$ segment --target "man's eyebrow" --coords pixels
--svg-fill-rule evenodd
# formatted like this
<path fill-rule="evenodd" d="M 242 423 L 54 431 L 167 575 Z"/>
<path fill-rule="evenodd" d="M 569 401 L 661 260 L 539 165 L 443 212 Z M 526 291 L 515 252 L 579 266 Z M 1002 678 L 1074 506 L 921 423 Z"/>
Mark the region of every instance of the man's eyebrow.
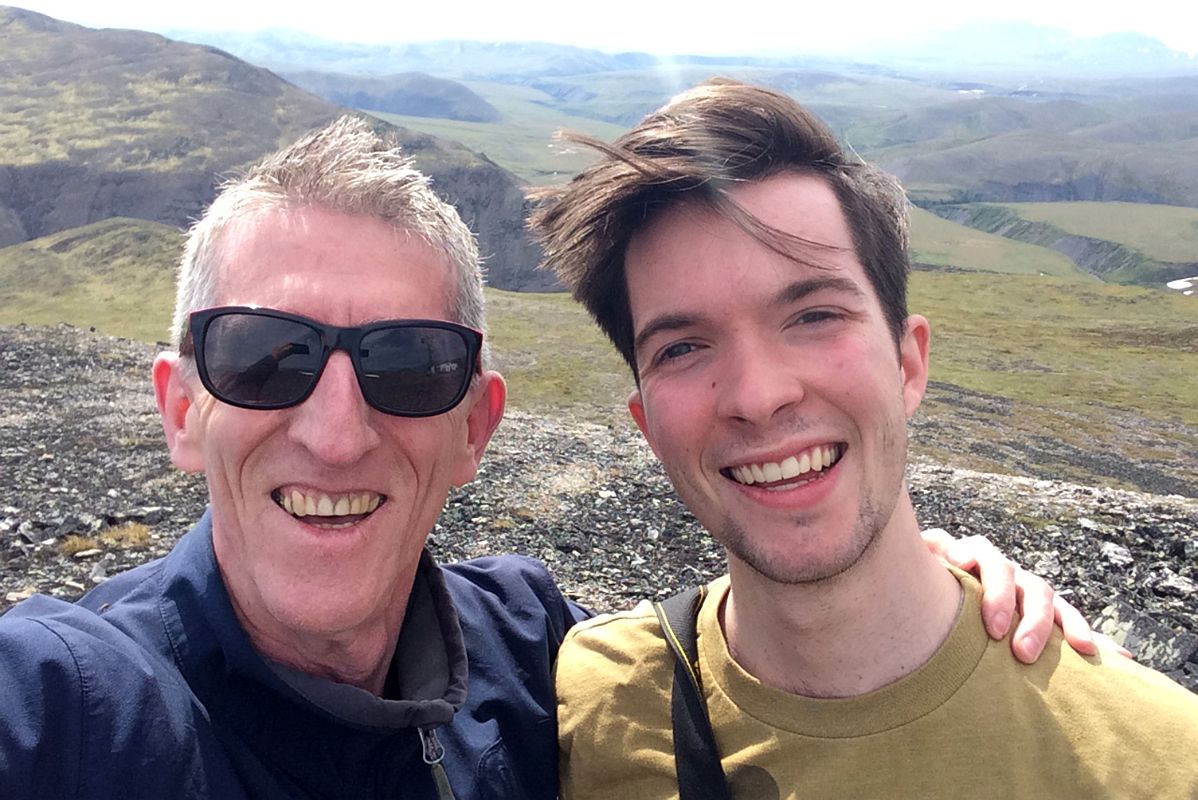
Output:
<path fill-rule="evenodd" d="M 786 306 L 798 301 L 810 294 L 820 291 L 837 291 L 864 298 L 865 294 L 855 282 L 845 278 L 830 276 L 800 280 L 792 283 L 782 289 L 770 303 L 775 306 Z M 680 313 L 669 313 L 658 316 L 647 323 L 635 337 L 633 344 L 633 352 L 639 352 L 650 338 L 662 332 L 684 329 L 700 323 L 702 318 L 692 314 Z"/>
<path fill-rule="evenodd" d="M 699 318 L 691 314 L 677 313 L 661 315 L 651 320 L 635 337 L 633 345 L 634 352 L 639 352 L 650 338 L 661 332 L 677 330 L 690 327 L 696 324 Z"/>
<path fill-rule="evenodd" d="M 790 284 L 777 293 L 771 304 L 779 307 L 791 305 L 809 295 L 821 291 L 835 291 L 854 295 L 858 297 L 865 297 L 864 293 L 857 283 L 846 278 L 831 276 L 800 280 Z"/>

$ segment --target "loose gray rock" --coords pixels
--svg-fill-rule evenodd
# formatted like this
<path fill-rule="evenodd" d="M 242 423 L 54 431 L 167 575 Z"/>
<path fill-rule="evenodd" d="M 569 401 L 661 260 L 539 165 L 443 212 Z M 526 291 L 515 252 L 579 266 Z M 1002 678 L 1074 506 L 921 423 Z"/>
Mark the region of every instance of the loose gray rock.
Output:
<path fill-rule="evenodd" d="M 108 577 L 166 553 L 203 512 L 207 495 L 202 477 L 180 473 L 169 463 L 148 378 L 154 348 L 65 326 L 42 328 L 0 326 L 0 573 L 0 612 L 36 591 L 71 599 Z M 568 594 L 598 611 L 626 608 L 643 598 L 660 598 L 724 572 L 724 555 L 680 501 L 633 425 L 598 425 L 545 415 L 514 412 L 505 418 L 474 481 L 453 493 L 430 538 L 430 547 L 442 561 L 513 551 L 542 559 Z M 940 526 L 954 536 L 985 534 L 1015 560 L 1046 575 L 1088 617 L 1137 652 L 1138 658 L 1198 692 L 1198 547 L 1198 496 L 1150 494 L 1037 478 L 976 472 L 914 457 L 907 473 L 913 501 L 924 527 Z M 944 450 L 972 447 L 959 430 L 940 431 L 927 423 L 918 433 Z M 68 544 L 76 550 L 99 552 L 79 559 L 68 555 Z"/>

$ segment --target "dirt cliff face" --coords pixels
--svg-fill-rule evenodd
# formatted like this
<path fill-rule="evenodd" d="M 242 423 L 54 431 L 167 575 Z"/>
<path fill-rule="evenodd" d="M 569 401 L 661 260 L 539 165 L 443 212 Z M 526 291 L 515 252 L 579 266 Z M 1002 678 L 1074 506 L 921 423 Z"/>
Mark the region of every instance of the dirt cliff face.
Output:
<path fill-rule="evenodd" d="M 562 289 L 552 273 L 537 269 L 542 252 L 524 229 L 528 203 L 522 187 L 514 175 L 488 159 L 459 144 L 405 129 L 398 129 L 397 134 L 403 150 L 413 156 L 418 167 L 431 178 L 433 189 L 445 200 L 455 206 L 463 220 L 476 235 L 486 271 L 488 284 L 496 288 L 515 291 L 554 291 Z"/>
<path fill-rule="evenodd" d="M 464 169 L 441 170 L 433 176 L 434 186 L 450 202 L 454 204 L 466 223 L 477 235 L 489 286 L 515 291 L 559 291 L 562 287 L 550 271 L 535 269 L 541 258 L 541 249 L 529 237 L 524 227 L 528 202 L 512 174 L 486 161 L 486 164 Z"/>
<path fill-rule="evenodd" d="M 214 196 L 214 174 L 206 171 L 173 171 L 169 172 L 97 170 L 86 165 L 59 161 L 28 165 L 0 167 L 0 220 L 10 219 L 8 226 L 0 221 L 0 246 L 6 246 L 115 217 L 128 217 L 184 227 L 197 217 Z"/>
<path fill-rule="evenodd" d="M 212 200 L 219 180 L 348 110 L 307 93 L 268 72 L 212 48 L 175 42 L 153 34 L 131 31 L 96 31 L 21 10 L 0 8 L 0 137 L 0 247 L 121 215 L 186 228 Z M 394 131 L 442 196 L 459 208 L 489 258 L 492 285 L 507 289 L 550 288 L 555 284 L 547 275 L 535 271 L 540 253 L 524 233 L 524 195 L 515 176 L 462 146 L 377 123 L 378 128 Z"/>

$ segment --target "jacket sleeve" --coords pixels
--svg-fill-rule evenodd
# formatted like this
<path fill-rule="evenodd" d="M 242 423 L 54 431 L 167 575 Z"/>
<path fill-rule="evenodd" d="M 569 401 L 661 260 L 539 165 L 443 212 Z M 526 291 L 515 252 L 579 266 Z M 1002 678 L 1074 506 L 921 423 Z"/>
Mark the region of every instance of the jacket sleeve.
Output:
<path fill-rule="evenodd" d="M 8 800 L 68 800 L 78 796 L 84 732 L 82 679 L 70 646 L 54 628 L 38 619 L 15 617 L 11 614 L 0 619 L 0 713 L 0 796 Z"/>
<path fill-rule="evenodd" d="M 0 617 L 0 797 L 4 800 L 73 800 L 77 798 L 118 797 L 122 800 L 194 796 L 203 781 L 202 757 L 193 715 L 192 696 L 173 666 L 88 609 L 37 595 Z"/>

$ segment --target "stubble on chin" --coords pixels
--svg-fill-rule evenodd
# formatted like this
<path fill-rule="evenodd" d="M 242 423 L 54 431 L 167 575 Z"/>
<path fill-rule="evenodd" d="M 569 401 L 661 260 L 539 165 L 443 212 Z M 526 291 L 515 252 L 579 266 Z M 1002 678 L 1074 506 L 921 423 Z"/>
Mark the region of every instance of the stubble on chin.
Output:
<path fill-rule="evenodd" d="M 843 540 L 831 536 L 823 550 L 804 557 L 785 552 L 772 551 L 764 545 L 777 543 L 757 542 L 735 519 L 727 519 L 716 537 L 731 555 L 743 562 L 764 578 L 781 585 L 806 585 L 834 579 L 847 572 L 862 560 L 880 538 L 892 518 L 903 490 L 907 448 L 905 421 L 903 426 L 887 425 L 881 435 L 882 451 L 898 456 L 891 466 L 889 482 L 881 492 L 862 497 L 851 531 Z M 799 514 L 789 520 L 795 541 L 805 546 L 812 540 L 827 537 L 829 532 L 818 527 L 827 524 L 812 514 Z"/>
<path fill-rule="evenodd" d="M 878 539 L 886 525 L 889 515 L 868 499 L 862 505 L 850 535 L 842 542 L 829 542 L 827 551 L 810 555 L 805 558 L 787 553 L 770 552 L 764 543 L 755 541 L 741 525 L 733 520 L 728 520 L 717 538 L 730 554 L 770 581 L 782 585 L 806 585 L 833 579 L 846 572 L 859 562 Z M 797 539 L 820 537 L 823 533 L 814 529 L 815 523 L 804 516 L 795 516 L 790 520 Z"/>

